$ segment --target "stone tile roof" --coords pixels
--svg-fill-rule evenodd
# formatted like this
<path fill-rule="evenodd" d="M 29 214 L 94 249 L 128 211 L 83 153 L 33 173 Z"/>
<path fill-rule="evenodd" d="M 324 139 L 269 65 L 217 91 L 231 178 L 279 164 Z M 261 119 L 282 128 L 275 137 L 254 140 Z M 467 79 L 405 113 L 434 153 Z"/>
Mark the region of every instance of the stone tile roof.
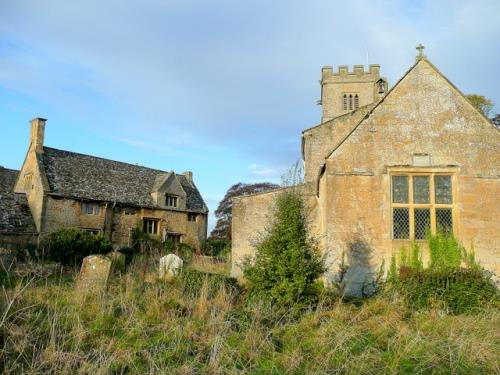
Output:
<path fill-rule="evenodd" d="M 121 203 L 141 207 L 154 207 L 155 205 L 150 194 L 158 176 L 167 174 L 168 172 L 82 154 L 45 147 L 42 156 L 42 161 L 50 188 L 51 194 L 78 199 L 85 199 Z M 183 175 L 177 175 L 181 184 L 187 195 L 187 211 L 206 212 L 207 208 L 196 186 Z"/>
<path fill-rule="evenodd" d="M 0 233 L 36 233 L 36 227 L 28 205 L 27 199 L 25 194 L 14 193 L 13 190 L 19 171 L 0 167 Z"/>

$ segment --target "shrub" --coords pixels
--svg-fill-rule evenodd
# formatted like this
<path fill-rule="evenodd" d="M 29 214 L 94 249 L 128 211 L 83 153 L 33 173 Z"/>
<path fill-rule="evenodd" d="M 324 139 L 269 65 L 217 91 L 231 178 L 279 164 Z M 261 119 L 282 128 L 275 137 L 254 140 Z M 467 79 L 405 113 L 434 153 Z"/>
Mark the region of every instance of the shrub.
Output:
<path fill-rule="evenodd" d="M 428 269 L 419 271 L 412 269 L 406 269 L 401 276 L 400 290 L 408 306 L 414 309 L 422 309 L 429 308 L 436 304 L 441 304 L 441 307 L 453 314 L 458 314 L 471 311 L 478 308 L 497 303 L 498 297 L 498 291 L 487 272 L 479 269 L 448 268 L 446 269 Z"/>
<path fill-rule="evenodd" d="M 450 269 L 460 267 L 461 262 L 464 249 L 454 237 L 455 236 L 448 234 L 438 233 L 435 235 L 429 235 L 428 238 L 430 261 L 430 268 L 437 269 Z"/>
<path fill-rule="evenodd" d="M 451 235 L 440 233 L 428 236 L 430 263 L 427 269 L 423 268 L 422 256 L 420 248 L 417 244 L 413 243 L 410 250 L 404 248 L 400 249 L 399 265 L 397 265 L 396 258 L 393 254 L 387 279 L 389 290 L 400 292 L 406 303 L 410 308 L 419 310 L 429 308 L 437 304 L 452 314 L 457 314 L 466 312 L 498 302 L 498 290 L 491 278 L 491 274 L 481 268 L 476 262 L 473 250 L 469 252 Z M 463 262 L 466 268 L 460 268 Z"/>
<path fill-rule="evenodd" d="M 44 254 L 47 259 L 69 265 L 80 264 L 85 257 L 92 254 L 105 254 L 111 251 L 112 247 L 111 243 L 100 234 L 96 235 L 86 231 L 81 230 L 77 228 L 66 228 L 50 233 L 45 239 L 43 244 Z"/>
<path fill-rule="evenodd" d="M 219 239 L 209 239 L 204 242 L 202 246 L 201 251 L 203 255 L 211 256 L 219 258 L 227 258 L 231 251 L 231 241 L 227 240 Z"/>
<path fill-rule="evenodd" d="M 325 270 L 323 260 L 319 254 L 316 244 L 307 232 L 307 223 L 302 199 L 297 191 L 291 189 L 282 193 L 277 197 L 273 223 L 264 237 L 257 245 L 255 259 L 247 259 L 243 265 L 244 275 L 248 282 L 251 293 L 262 296 L 281 306 L 298 305 L 306 305 L 317 302 L 320 289 L 316 281 Z"/>

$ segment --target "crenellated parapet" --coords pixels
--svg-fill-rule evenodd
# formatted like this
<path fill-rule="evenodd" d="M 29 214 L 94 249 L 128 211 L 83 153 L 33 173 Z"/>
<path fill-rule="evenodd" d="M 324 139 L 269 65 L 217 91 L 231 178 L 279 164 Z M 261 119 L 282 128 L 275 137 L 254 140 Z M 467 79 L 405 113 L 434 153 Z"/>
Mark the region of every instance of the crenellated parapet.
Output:
<path fill-rule="evenodd" d="M 339 65 L 336 70 L 331 66 L 323 66 L 321 73 L 321 80 L 319 81 L 321 86 L 321 98 L 317 103 L 323 106 L 322 123 L 335 117 L 357 109 L 362 106 L 370 104 L 376 101 L 386 93 L 388 88 L 387 79 L 380 77 L 380 65 L 376 64 L 371 64 L 367 67 L 360 65 L 354 65 L 351 71 L 347 65 Z"/>

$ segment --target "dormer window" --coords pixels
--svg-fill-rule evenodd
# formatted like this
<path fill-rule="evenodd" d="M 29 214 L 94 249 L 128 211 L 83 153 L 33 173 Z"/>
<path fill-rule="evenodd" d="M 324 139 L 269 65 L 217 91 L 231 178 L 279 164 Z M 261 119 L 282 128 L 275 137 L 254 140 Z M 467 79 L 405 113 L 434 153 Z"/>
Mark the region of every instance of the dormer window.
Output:
<path fill-rule="evenodd" d="M 173 195 L 166 195 L 166 206 L 168 207 L 177 208 L 178 206 L 178 197 Z"/>

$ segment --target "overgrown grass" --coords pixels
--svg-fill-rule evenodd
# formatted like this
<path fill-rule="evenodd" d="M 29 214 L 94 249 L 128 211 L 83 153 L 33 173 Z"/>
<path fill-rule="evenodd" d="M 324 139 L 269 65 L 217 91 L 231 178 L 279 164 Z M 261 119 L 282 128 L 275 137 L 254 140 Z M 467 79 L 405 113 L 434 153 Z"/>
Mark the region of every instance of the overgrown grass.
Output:
<path fill-rule="evenodd" d="M 0 370 L 6 374 L 185 374 L 400 374 L 408 373 L 431 374 L 486 374 L 499 373 L 500 341 L 500 317 L 496 308 L 484 309 L 473 315 L 443 316 L 436 310 L 416 314 L 405 308 L 403 303 L 388 296 L 377 296 L 359 305 L 326 301 L 314 310 L 304 312 L 299 319 L 288 317 L 286 313 L 277 313 L 271 306 L 255 301 L 251 303 L 222 276 L 209 276 L 190 271 L 180 278 L 166 282 L 145 282 L 146 274 L 153 271 L 151 261 L 134 262 L 126 275 L 113 279 L 107 291 L 101 294 L 84 293 L 75 289 L 72 274 L 56 278 L 23 280 L 10 289 L 3 289 L 0 301 Z"/>

